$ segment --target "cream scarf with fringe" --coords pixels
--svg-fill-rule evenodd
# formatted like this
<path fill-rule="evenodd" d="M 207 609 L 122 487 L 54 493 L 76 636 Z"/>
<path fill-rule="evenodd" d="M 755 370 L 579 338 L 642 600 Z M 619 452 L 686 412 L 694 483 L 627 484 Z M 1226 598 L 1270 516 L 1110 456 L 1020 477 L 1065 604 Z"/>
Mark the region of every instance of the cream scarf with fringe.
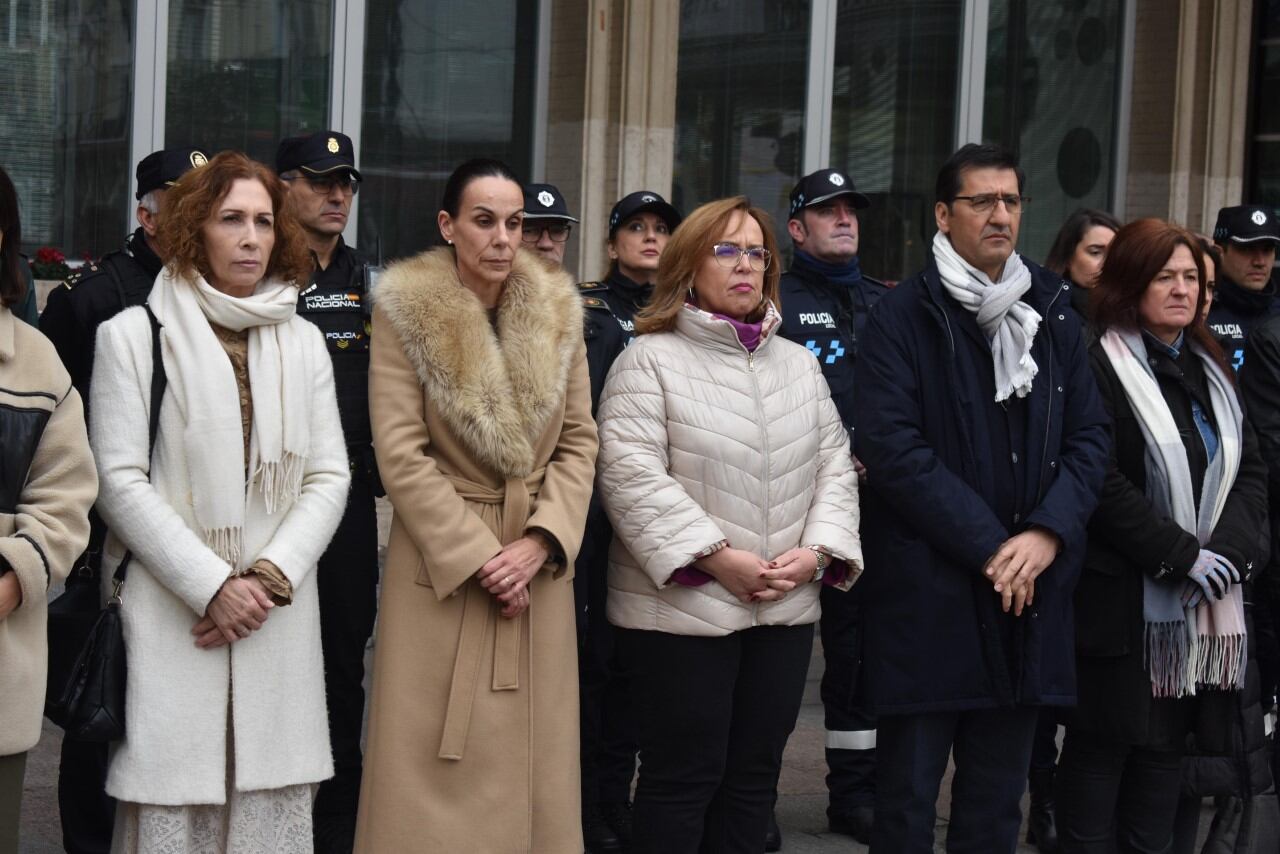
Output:
<path fill-rule="evenodd" d="M 288 505 L 298 496 L 310 444 L 308 410 L 310 372 L 298 331 L 288 322 L 296 313 L 297 289 L 289 283 L 263 280 L 251 297 L 235 298 L 216 290 L 201 276 L 179 276 L 166 266 L 157 279 L 147 302 L 163 327 L 162 350 L 168 382 L 185 424 L 184 442 L 195 518 L 206 544 L 236 570 L 243 568 L 243 534 L 248 488 L 260 488 L 268 514 Z M 248 330 L 249 379 L 253 404 L 253 420 L 247 481 L 238 387 L 230 361 L 210 323 L 235 331 Z"/>

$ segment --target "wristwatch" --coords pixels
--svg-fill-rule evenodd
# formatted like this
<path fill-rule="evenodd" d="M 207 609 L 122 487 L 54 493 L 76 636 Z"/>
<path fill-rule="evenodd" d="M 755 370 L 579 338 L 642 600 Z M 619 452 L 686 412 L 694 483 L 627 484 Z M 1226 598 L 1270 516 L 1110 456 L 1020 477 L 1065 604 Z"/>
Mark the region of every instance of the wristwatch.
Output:
<path fill-rule="evenodd" d="M 830 562 L 830 556 L 821 546 L 808 546 L 806 547 L 814 553 L 817 559 L 817 566 L 810 582 L 820 582 L 825 574 L 825 571 Z"/>

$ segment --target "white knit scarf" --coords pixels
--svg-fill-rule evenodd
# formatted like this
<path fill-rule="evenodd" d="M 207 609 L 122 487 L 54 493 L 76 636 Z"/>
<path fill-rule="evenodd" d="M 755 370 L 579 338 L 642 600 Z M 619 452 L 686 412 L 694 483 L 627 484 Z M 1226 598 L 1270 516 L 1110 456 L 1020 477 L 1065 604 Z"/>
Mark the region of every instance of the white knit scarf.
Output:
<path fill-rule="evenodd" d="M 297 289 L 281 281 L 262 281 L 253 295 L 236 299 L 211 287 L 202 276 L 181 277 L 166 267 L 157 279 L 147 302 L 164 329 L 162 353 L 168 380 L 185 426 L 183 446 L 190 478 L 194 515 L 206 544 L 234 568 L 241 568 L 247 493 L 239 392 L 232 365 L 210 323 L 238 332 L 248 328 L 249 378 L 253 407 L 248 480 L 260 488 L 269 514 L 297 497 L 310 447 L 308 401 L 311 371 L 307 348 L 289 321 L 296 314 Z"/>
<path fill-rule="evenodd" d="M 1030 272 L 1017 254 L 1013 252 L 1005 263 L 1000 280 L 996 282 L 964 260 L 955 250 L 948 237 L 939 230 L 933 240 L 933 252 L 943 286 L 951 297 L 968 311 L 975 314 L 979 326 L 991 344 L 996 388 L 995 401 L 1000 403 L 1015 394 L 1021 398 L 1030 393 L 1038 368 L 1030 352 L 1042 316 L 1019 298 L 1031 287 Z"/>
<path fill-rule="evenodd" d="M 1203 364 L 1220 447 L 1205 471 L 1198 512 L 1185 446 L 1149 363 L 1141 332 L 1110 329 L 1101 338 L 1101 345 L 1119 379 L 1140 426 L 1146 447 L 1146 493 L 1154 508 L 1205 544 L 1210 538 L 1224 508 L 1239 469 L 1243 416 L 1232 384 L 1221 367 L 1196 344 L 1188 340 L 1186 344 Z M 1178 697 L 1194 695 L 1197 688 L 1242 689 L 1247 651 L 1242 587 L 1233 583 L 1222 600 L 1205 600 L 1194 609 L 1182 608 L 1181 595 L 1186 586 L 1156 581 L 1144 574 L 1144 656 L 1155 697 Z"/>

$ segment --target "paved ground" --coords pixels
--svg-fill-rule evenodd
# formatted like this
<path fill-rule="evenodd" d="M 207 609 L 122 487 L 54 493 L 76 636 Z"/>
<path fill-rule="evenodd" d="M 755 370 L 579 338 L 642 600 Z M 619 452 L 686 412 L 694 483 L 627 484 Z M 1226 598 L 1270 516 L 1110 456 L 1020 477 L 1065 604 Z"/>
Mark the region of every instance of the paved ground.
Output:
<path fill-rule="evenodd" d="M 810 669 L 805 698 L 797 728 L 787 747 L 779 785 L 778 818 L 784 837 L 784 853 L 789 854 L 860 854 L 868 849 L 849 838 L 828 833 L 825 814 L 826 803 L 823 716 L 818 694 L 818 683 L 822 670 L 820 650 L 815 643 L 815 652 Z M 29 756 L 22 816 L 20 854 L 55 854 L 61 850 L 56 787 L 57 766 L 61 731 L 46 721 L 42 741 Z M 950 770 L 938 802 L 937 852 L 942 852 L 949 809 Z M 385 507 L 380 507 L 381 539 L 385 544 L 389 516 Z M 1210 811 L 1206 809 L 1201 825 L 1201 837 L 1207 832 Z M 1020 843 L 1019 854 L 1034 852 L 1032 847 Z"/>

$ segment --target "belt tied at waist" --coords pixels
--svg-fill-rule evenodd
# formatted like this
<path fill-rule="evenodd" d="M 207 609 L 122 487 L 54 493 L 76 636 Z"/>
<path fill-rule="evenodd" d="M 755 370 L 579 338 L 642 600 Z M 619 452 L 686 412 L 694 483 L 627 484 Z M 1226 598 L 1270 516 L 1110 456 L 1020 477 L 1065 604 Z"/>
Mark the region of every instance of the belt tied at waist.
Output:
<path fill-rule="evenodd" d="M 528 610 L 513 618 L 503 618 L 500 614 L 501 603 L 478 583 L 463 584 L 464 599 L 461 627 L 454 663 L 442 738 L 438 756 L 443 759 L 462 760 L 482 661 L 482 645 L 489 623 L 495 622 L 492 691 L 517 690 L 521 651 L 521 636 Z M 524 478 L 508 478 L 502 487 L 494 488 L 459 477 L 447 476 L 457 493 L 464 501 L 502 506 L 501 530 L 497 533 L 504 546 L 522 537 L 531 512 L 531 500 L 540 490 L 545 474 L 543 467 Z"/>

